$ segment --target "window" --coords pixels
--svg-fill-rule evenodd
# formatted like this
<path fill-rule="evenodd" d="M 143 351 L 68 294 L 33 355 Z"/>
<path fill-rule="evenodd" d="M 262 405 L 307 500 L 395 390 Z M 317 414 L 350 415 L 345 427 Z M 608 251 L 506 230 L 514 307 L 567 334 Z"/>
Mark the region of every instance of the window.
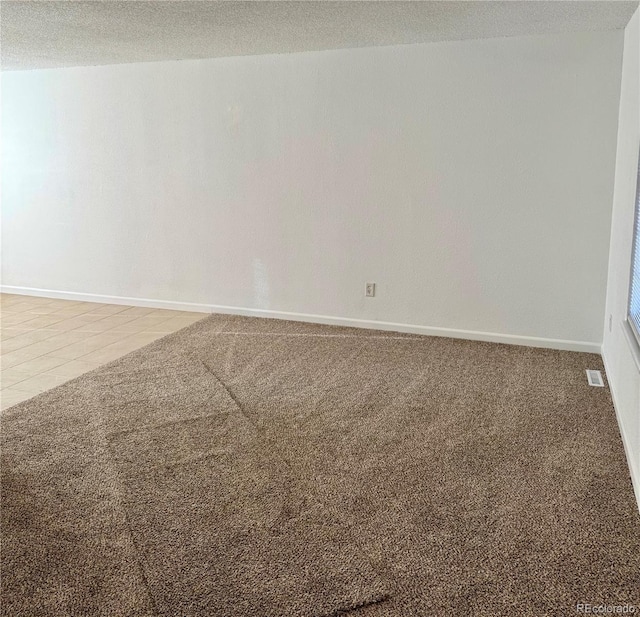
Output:
<path fill-rule="evenodd" d="M 640 162 L 639 160 L 638 171 L 638 179 L 636 191 L 635 212 L 634 235 L 631 275 L 629 301 L 628 320 L 632 330 L 639 344 L 640 344 Z"/>

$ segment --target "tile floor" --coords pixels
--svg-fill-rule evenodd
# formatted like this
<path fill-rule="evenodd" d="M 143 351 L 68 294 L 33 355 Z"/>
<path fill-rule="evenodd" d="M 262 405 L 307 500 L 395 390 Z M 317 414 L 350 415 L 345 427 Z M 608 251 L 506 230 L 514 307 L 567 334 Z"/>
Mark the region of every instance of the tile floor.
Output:
<path fill-rule="evenodd" d="M 0 345 L 0 408 L 4 409 L 63 383 L 205 317 L 204 313 L 197 313 L 53 299 L 19 295 L 0 294 L 1 315 L 0 322 L 2 341 Z"/>

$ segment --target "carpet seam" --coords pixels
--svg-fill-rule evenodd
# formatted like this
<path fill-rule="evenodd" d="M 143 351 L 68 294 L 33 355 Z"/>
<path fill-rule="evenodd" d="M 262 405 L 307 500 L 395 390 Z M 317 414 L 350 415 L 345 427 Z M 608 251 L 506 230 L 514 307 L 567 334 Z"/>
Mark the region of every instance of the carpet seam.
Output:
<path fill-rule="evenodd" d="M 259 437 L 266 438 L 255 422 L 249 417 L 244 408 L 229 388 L 211 368 L 200 358 L 200 361 L 206 369 L 225 390 L 240 412 L 252 426 Z M 380 598 L 373 600 L 365 601 L 361 603 L 353 604 L 350 608 L 334 610 L 333 612 L 324 614 L 319 617 L 337 617 L 362 607 L 380 603 L 391 598 L 391 594 L 387 593 Z M 374 574 L 384 586 L 388 586 L 388 581 L 386 577 L 382 576 L 372 562 L 370 557 L 355 538 L 353 542 L 366 562 L 368 562 Z M 289 461 L 282 455 L 276 454 L 277 458 L 285 465 L 291 474 L 294 474 L 294 470 Z M 343 518 L 334 513 L 334 517 L 347 529 L 349 528 Z M 326 506 L 318 501 L 312 493 L 309 497 L 315 501 L 323 510 L 327 510 Z M 385 337 L 375 337 L 378 338 L 387 338 Z"/>
<path fill-rule="evenodd" d="M 188 423 L 193 421 L 204 420 L 208 418 L 219 417 L 221 414 L 204 414 L 206 415 L 194 416 L 176 420 L 172 420 L 162 423 L 151 425 L 142 426 L 138 428 L 129 428 L 111 432 L 106 434 L 107 438 L 109 439 L 131 434 L 162 428 Z"/>
<path fill-rule="evenodd" d="M 131 543 L 135 552 L 135 558 L 137 567 L 147 592 L 147 596 L 153 610 L 156 615 L 161 615 L 155 596 L 152 591 L 145 569 L 142 563 L 143 555 L 137 542 L 132 527 L 129 515 L 126 507 L 124 503 L 124 495 L 125 489 L 120 472 L 113 458 L 112 447 L 105 429 L 104 418 L 100 412 L 98 416 L 104 438 L 105 446 L 105 450 L 108 455 L 108 463 L 110 467 L 117 485 L 113 487 L 114 494 L 117 495 L 117 504 L 122 514 Z"/>
<path fill-rule="evenodd" d="M 367 335 L 327 334 L 295 333 L 265 332 L 224 331 L 218 331 L 215 335 L 234 335 L 257 336 L 270 336 L 293 337 L 326 338 L 347 338 L 370 339 L 395 340 L 403 340 L 422 341 L 427 337 L 409 336 L 389 336 Z"/>

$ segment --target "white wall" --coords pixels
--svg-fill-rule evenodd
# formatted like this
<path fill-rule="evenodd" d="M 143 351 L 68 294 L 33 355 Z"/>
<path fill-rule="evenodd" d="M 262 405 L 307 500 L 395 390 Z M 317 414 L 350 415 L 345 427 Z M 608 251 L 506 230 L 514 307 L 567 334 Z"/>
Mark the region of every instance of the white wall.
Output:
<path fill-rule="evenodd" d="M 623 31 L 611 31 L 266 56 L 4 73 L 3 78 L 2 274 L 5 286 L 216 305 L 424 326 L 424 331 L 596 351 L 602 342 Z M 364 281 L 378 282 L 377 298 L 364 299 Z"/>
<path fill-rule="evenodd" d="M 629 339 L 625 335 L 624 326 L 627 310 L 632 249 L 635 194 L 640 144 L 640 10 L 637 10 L 625 32 L 617 153 L 609 267 L 609 279 L 607 292 L 603 349 L 603 356 L 625 446 L 638 501 L 640 506 L 640 369 L 634 359 Z M 609 318 L 612 326 L 609 330 Z"/>

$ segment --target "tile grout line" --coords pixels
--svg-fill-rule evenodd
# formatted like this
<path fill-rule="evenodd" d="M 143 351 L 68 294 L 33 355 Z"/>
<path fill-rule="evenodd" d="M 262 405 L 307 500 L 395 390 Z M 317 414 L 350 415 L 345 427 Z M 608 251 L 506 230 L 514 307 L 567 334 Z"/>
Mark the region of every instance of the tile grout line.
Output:
<path fill-rule="evenodd" d="M 5 409 L 66 382 L 204 318 L 201 314 L 163 309 L 142 309 L 125 305 L 120 305 L 51 299 L 46 302 L 31 302 L 23 295 L 11 302 L 12 297 L 2 293 L 0 306 L 3 312 L 0 322 L 2 332 L 15 329 L 17 333 L 1 340 L 0 348 L 16 337 L 33 335 L 36 339 L 1 355 L 3 359 L 9 357 L 18 362 L 2 368 L 0 375 L 6 375 L 11 384 L 0 388 L 1 408 Z M 55 356 L 56 352 L 62 354 L 64 350 L 88 342 L 89 350 L 77 349 L 83 354 L 72 357 Z M 58 336 L 77 340 L 47 350 L 47 344 Z M 116 322 L 103 330 L 99 325 L 114 317 Z M 59 329 L 62 324 L 76 320 L 73 328 Z M 142 322 L 137 330 L 131 328 L 138 319 Z M 20 385 L 33 380 L 33 388 Z M 50 334 L 41 339 L 42 333 L 49 330 Z M 10 381 L 12 373 L 19 380 Z M 46 312 L 47 305 L 55 310 Z M 89 314 L 96 319 L 87 320 Z M 59 363 L 51 365 L 47 360 Z M 29 319 L 19 319 L 24 315 Z M 127 320 L 122 320 L 126 313 Z"/>

